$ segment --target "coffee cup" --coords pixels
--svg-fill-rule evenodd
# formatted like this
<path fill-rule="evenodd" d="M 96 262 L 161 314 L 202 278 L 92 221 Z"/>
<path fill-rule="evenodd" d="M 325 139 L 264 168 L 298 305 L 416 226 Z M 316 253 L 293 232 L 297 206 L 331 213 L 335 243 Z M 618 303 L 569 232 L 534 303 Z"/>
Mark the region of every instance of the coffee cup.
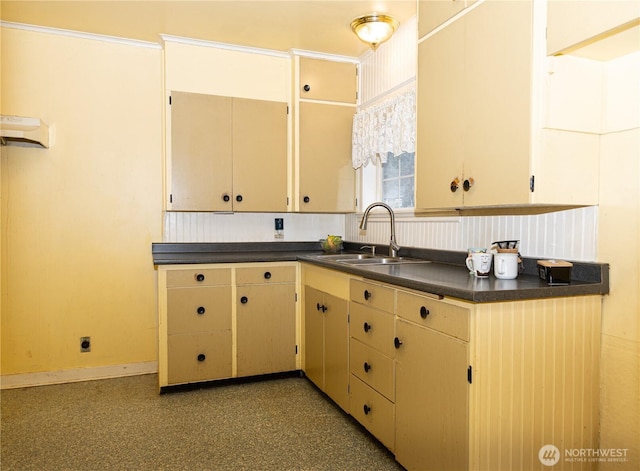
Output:
<path fill-rule="evenodd" d="M 517 253 L 496 253 L 494 257 L 494 273 L 496 278 L 501 279 L 514 279 L 518 276 L 519 262 L 519 258 Z"/>
<path fill-rule="evenodd" d="M 489 253 L 469 253 L 466 261 L 466 265 L 470 272 L 475 276 L 479 278 L 484 278 L 488 277 L 491 269 L 493 254 Z"/>

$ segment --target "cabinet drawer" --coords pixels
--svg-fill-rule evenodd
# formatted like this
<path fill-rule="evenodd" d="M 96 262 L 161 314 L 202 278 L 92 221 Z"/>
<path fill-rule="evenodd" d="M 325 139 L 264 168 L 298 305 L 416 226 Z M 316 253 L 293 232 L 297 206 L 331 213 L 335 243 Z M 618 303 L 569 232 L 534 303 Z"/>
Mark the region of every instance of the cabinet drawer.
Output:
<path fill-rule="evenodd" d="M 350 285 L 350 300 L 366 305 L 391 313 L 395 312 L 394 311 L 395 289 L 375 284 L 365 281 L 352 279 Z"/>
<path fill-rule="evenodd" d="M 393 356 L 394 347 L 393 343 L 394 335 L 394 319 L 392 315 L 386 312 L 374 309 L 354 302 L 350 302 L 350 335 L 375 349 L 380 351 L 389 356 Z"/>
<path fill-rule="evenodd" d="M 215 330 L 231 330 L 232 292 L 230 286 L 212 286 L 214 287 L 190 288 L 172 288 L 167 290 L 167 330 L 168 334 L 203 332 Z"/>
<path fill-rule="evenodd" d="M 398 291 L 398 304 L 397 313 L 398 317 L 411 321 L 424 326 L 466 341 L 469 341 L 469 324 L 470 310 L 465 308 L 417 294 L 402 291 Z"/>
<path fill-rule="evenodd" d="M 276 283 L 291 282 L 295 282 L 296 278 L 296 270 L 294 266 L 265 266 L 259 267 L 249 267 L 236 269 L 236 285 L 251 284 Z"/>
<path fill-rule="evenodd" d="M 360 380 L 352 374 L 350 388 L 350 414 L 364 426 L 391 451 L 394 451 L 395 445 L 394 404 Z"/>
<path fill-rule="evenodd" d="M 232 373 L 231 353 L 231 330 L 194 334 L 181 334 L 168 336 L 168 384 L 175 384 L 226 378 L 231 377 Z"/>
<path fill-rule="evenodd" d="M 350 341 L 350 372 L 387 398 L 393 402 L 395 399 L 395 388 L 394 365 L 393 359 L 352 338 Z"/>
<path fill-rule="evenodd" d="M 167 288 L 176 287 L 215 286 L 216 285 L 231 284 L 231 269 L 188 269 L 184 270 L 167 270 Z"/>

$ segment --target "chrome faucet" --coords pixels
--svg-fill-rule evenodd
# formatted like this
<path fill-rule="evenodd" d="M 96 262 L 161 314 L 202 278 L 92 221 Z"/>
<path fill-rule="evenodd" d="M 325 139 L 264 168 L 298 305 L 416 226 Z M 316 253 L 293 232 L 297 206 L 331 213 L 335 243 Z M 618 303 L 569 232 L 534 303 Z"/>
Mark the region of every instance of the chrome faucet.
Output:
<path fill-rule="evenodd" d="M 366 231 L 368 217 L 370 212 L 372 208 L 377 207 L 382 207 L 386 209 L 390 215 L 390 220 L 391 228 L 389 250 L 389 256 L 394 257 L 398 257 L 398 250 L 401 248 L 396 244 L 395 229 L 395 218 L 394 213 L 391 207 L 384 203 L 380 202 L 376 202 L 369 205 L 364 212 L 362 220 L 359 226 L 361 230 Z"/>

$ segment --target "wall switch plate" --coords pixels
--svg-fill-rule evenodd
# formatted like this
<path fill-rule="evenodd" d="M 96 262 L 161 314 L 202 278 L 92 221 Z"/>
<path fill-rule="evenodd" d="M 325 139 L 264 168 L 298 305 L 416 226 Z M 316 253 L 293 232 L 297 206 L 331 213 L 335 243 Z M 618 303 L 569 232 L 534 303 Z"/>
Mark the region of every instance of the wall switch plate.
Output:
<path fill-rule="evenodd" d="M 90 337 L 81 337 L 80 340 L 80 351 L 81 353 L 86 352 L 90 352 L 91 350 L 91 342 Z"/>

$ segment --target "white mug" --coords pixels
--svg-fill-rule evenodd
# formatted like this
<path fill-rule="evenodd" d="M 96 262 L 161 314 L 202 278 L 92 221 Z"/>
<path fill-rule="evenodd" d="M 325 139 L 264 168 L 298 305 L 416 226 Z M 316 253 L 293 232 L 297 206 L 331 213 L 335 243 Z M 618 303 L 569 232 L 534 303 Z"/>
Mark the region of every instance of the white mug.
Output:
<path fill-rule="evenodd" d="M 481 278 L 485 278 L 489 276 L 493 254 L 491 253 L 469 253 L 466 261 L 466 265 L 470 272 L 475 276 Z"/>
<path fill-rule="evenodd" d="M 494 273 L 497 279 L 515 279 L 518 275 L 518 253 L 496 253 L 494 261 Z"/>

